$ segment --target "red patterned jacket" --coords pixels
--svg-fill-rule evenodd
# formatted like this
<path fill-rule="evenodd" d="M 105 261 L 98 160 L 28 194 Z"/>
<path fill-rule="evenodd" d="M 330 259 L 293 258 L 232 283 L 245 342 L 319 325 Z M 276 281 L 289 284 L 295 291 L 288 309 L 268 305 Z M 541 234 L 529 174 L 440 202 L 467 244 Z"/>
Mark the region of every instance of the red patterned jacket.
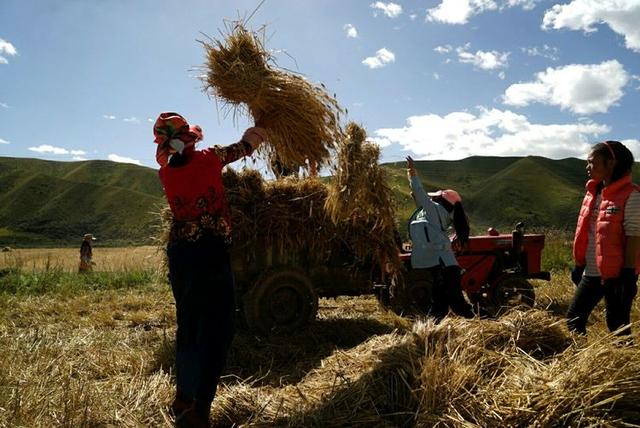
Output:
<path fill-rule="evenodd" d="M 249 144 L 243 141 L 224 147 L 215 147 L 202 150 L 192 150 L 185 154 L 187 161 L 183 166 L 172 166 L 168 165 L 159 169 L 159 176 L 161 181 L 174 218 L 174 227 L 172 231 L 172 239 L 197 239 L 203 231 L 230 238 L 231 228 L 231 222 L 228 205 L 225 196 L 222 178 L 222 170 L 224 166 L 250 154 L 252 150 Z"/>

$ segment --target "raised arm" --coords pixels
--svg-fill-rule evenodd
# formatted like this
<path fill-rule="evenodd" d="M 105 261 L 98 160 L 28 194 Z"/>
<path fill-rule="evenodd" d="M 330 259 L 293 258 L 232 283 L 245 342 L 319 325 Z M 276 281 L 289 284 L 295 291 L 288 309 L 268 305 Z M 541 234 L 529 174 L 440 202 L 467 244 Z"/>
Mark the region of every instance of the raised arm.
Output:
<path fill-rule="evenodd" d="M 224 166 L 252 153 L 257 149 L 262 142 L 266 140 L 266 133 L 264 129 L 259 127 L 251 127 L 246 130 L 242 138 L 239 142 L 223 147 L 216 147 L 215 150 L 223 165 Z"/>
<path fill-rule="evenodd" d="M 418 207 L 423 209 L 427 218 L 432 220 L 439 219 L 438 210 L 438 205 L 429 197 L 424 189 L 417 173 L 413 159 L 409 155 L 407 158 L 407 171 L 411 189 L 417 206 Z"/>

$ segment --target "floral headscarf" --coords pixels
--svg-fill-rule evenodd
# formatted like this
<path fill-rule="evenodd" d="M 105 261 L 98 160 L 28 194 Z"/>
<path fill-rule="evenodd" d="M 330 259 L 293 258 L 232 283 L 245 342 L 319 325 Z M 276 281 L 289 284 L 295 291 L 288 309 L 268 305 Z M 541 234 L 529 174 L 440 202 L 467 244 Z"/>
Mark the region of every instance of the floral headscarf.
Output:
<path fill-rule="evenodd" d="M 177 113 L 173 112 L 162 112 L 159 116 L 155 123 L 153 128 L 154 136 L 154 142 L 158 145 L 156 153 L 156 160 L 162 166 L 166 166 L 170 155 L 172 151 L 181 153 L 192 146 L 203 138 L 203 133 L 201 127 L 197 125 L 190 126 L 184 117 Z"/>

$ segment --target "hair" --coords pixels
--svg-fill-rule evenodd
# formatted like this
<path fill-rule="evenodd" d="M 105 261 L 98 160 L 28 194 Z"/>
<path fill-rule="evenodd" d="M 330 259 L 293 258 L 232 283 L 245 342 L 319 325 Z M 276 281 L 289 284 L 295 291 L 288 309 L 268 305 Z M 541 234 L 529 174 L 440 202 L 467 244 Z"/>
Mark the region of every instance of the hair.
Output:
<path fill-rule="evenodd" d="M 618 141 L 606 141 L 595 144 L 591 149 L 591 153 L 607 160 L 613 160 L 616 162 L 611 179 L 612 182 L 616 181 L 630 173 L 634 164 L 634 156 L 628 148 Z"/>
<path fill-rule="evenodd" d="M 470 226 L 465 212 L 461 202 L 457 202 L 453 205 L 441 196 L 433 197 L 433 200 L 441 205 L 449 212 L 453 212 L 453 226 L 456 233 L 456 236 L 462 245 L 466 244 L 468 242 L 470 233 Z"/>

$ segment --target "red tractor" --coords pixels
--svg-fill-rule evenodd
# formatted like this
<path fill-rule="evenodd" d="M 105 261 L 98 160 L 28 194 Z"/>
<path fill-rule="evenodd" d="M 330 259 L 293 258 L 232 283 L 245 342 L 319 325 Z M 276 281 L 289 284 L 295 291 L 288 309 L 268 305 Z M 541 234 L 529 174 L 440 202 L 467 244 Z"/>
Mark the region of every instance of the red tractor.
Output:
<path fill-rule="evenodd" d="M 544 245 L 545 236 L 541 234 L 524 234 L 524 223 L 519 223 L 511 234 L 499 234 L 494 228 L 490 228 L 487 235 L 471 237 L 466 248 L 456 253 L 457 260 L 462 270 L 461 286 L 478 313 L 491 316 L 498 316 L 504 309 L 520 305 L 533 306 L 535 294 L 529 279 L 551 280 L 549 272 L 541 271 L 541 256 Z M 401 257 L 406 269 L 403 279 L 393 281 L 390 287 L 377 285 L 377 295 L 382 302 L 391 306 L 399 313 L 428 313 L 431 299 L 431 284 L 438 278 L 425 277 L 422 272 L 418 275 L 416 271 L 412 271 L 410 263 L 411 251 L 403 251 Z"/>

